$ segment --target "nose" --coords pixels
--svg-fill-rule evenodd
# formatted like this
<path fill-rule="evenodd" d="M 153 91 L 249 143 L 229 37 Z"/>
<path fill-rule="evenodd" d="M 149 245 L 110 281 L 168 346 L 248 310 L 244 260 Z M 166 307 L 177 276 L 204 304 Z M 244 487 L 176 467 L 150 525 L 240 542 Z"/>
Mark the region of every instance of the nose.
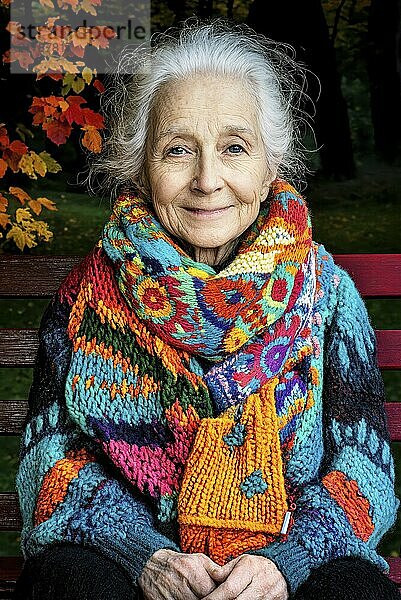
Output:
<path fill-rule="evenodd" d="M 191 190 L 195 192 L 201 193 L 204 195 L 210 195 L 219 190 L 224 186 L 224 181 L 221 174 L 221 165 L 220 165 L 217 157 L 212 153 L 202 153 L 198 158 L 191 183 Z"/>

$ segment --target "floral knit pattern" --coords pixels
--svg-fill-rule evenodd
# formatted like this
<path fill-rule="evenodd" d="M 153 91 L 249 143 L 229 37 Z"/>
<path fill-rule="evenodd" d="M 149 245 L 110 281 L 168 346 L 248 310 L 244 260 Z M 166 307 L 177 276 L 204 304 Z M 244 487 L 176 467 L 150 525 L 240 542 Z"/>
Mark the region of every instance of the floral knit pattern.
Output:
<path fill-rule="evenodd" d="M 149 557 L 159 548 L 207 553 L 220 564 L 244 552 L 258 553 L 274 561 L 285 576 L 292 592 L 307 578 L 311 569 L 337 556 L 354 555 L 369 559 L 386 570 L 386 564 L 374 549 L 395 518 L 398 502 L 394 495 L 394 473 L 383 406 L 383 386 L 375 355 L 375 338 L 362 301 L 348 275 L 336 265 L 323 246 L 313 243 L 306 202 L 286 182 L 276 181 L 270 202 L 243 240 L 235 259 L 221 272 L 191 259 L 166 234 L 143 202 L 130 196 L 121 197 L 105 230 L 102 243 L 70 274 L 46 312 L 41 326 L 41 344 L 30 399 L 30 408 L 22 442 L 17 484 L 23 518 L 22 549 L 25 557 L 61 540 L 93 546 L 119 562 L 136 580 Z"/>

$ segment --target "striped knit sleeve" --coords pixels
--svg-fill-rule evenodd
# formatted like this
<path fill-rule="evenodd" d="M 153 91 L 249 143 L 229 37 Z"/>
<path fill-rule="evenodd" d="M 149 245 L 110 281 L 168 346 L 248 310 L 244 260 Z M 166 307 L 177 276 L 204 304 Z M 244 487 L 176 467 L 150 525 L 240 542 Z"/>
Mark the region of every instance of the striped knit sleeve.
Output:
<path fill-rule="evenodd" d="M 394 469 L 384 408 L 384 388 L 376 357 L 376 340 L 364 303 L 347 272 L 337 268 L 339 283 L 336 307 L 325 341 L 322 420 L 323 432 L 322 460 L 319 466 L 317 476 L 303 483 L 301 496 L 297 501 L 293 525 L 286 539 L 255 552 L 272 560 L 284 575 L 291 590 L 295 591 L 307 578 L 311 570 L 337 557 L 356 556 L 369 560 L 387 572 L 387 562 L 377 554 L 377 546 L 382 537 L 394 523 L 399 503 L 394 494 Z M 318 443 L 310 447 L 311 457 L 318 451 Z"/>
<path fill-rule="evenodd" d="M 135 583 L 146 562 L 155 551 L 161 548 L 179 549 L 172 541 L 159 533 L 154 527 L 151 511 L 126 485 L 92 441 L 69 417 L 65 406 L 64 395 L 65 382 L 70 361 L 71 349 L 66 330 L 70 308 L 67 303 L 55 298 L 49 306 L 42 320 L 40 331 L 40 345 L 29 400 L 29 410 L 21 441 L 19 466 L 16 479 L 16 484 L 23 521 L 21 548 L 25 558 L 35 555 L 50 545 L 63 542 L 87 546 L 97 549 L 124 567 Z"/>

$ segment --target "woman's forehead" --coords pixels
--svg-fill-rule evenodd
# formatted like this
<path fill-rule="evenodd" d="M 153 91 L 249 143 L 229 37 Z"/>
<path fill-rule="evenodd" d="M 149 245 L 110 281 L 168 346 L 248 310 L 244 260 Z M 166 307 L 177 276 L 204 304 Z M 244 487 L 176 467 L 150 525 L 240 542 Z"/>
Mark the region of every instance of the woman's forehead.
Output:
<path fill-rule="evenodd" d="M 214 128 L 218 128 L 220 133 L 229 135 L 241 133 L 255 136 L 256 130 L 256 113 L 252 99 L 246 87 L 240 81 L 223 78 L 201 78 L 180 82 L 175 82 L 164 87 L 152 112 L 152 123 L 158 138 L 176 134 L 191 134 L 197 127 L 207 124 Z"/>

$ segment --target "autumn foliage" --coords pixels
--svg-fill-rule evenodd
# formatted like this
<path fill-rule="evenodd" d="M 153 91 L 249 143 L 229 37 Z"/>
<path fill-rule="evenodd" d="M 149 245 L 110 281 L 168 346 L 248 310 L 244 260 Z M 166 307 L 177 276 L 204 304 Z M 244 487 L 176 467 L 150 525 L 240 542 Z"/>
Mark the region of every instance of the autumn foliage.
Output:
<path fill-rule="evenodd" d="M 44 78 L 53 82 L 54 94 L 33 97 L 28 111 L 32 116 L 32 125 L 41 128 L 49 140 L 58 146 L 66 143 L 75 128 L 81 132 L 81 145 L 90 152 L 99 153 L 102 148 L 102 137 L 100 132 L 104 127 L 103 117 L 88 106 L 85 92 L 91 87 L 101 94 L 104 88 L 96 73 L 85 64 L 85 51 L 90 45 L 98 49 L 108 47 L 109 41 L 114 34 L 97 25 L 95 33 L 90 26 L 73 29 L 65 24 L 59 24 L 61 15 L 49 17 L 43 26 L 37 27 L 36 39 L 29 39 L 20 23 L 10 20 L 7 27 L 12 40 L 11 48 L 3 54 L 3 63 L 18 63 L 23 70 L 35 72 L 38 83 Z M 45 221 L 38 219 L 44 209 L 53 211 L 58 209 L 53 201 L 45 197 L 33 198 L 22 187 L 11 186 L 0 191 L 0 243 L 12 242 L 21 250 L 34 247 L 40 242 L 49 242 L 53 235 Z M 31 179 L 43 178 L 49 173 L 58 173 L 62 167 L 47 151 L 36 152 L 28 145 L 26 132 L 34 136 L 31 130 L 11 132 L 3 122 L 0 126 L 0 181 L 8 173 L 14 174 L 21 173 Z M 39 0 L 41 5 L 54 10 L 80 12 L 96 15 L 96 6 L 100 6 L 102 0 Z M 8 6 L 12 0 L 0 0 L 0 5 Z"/>

